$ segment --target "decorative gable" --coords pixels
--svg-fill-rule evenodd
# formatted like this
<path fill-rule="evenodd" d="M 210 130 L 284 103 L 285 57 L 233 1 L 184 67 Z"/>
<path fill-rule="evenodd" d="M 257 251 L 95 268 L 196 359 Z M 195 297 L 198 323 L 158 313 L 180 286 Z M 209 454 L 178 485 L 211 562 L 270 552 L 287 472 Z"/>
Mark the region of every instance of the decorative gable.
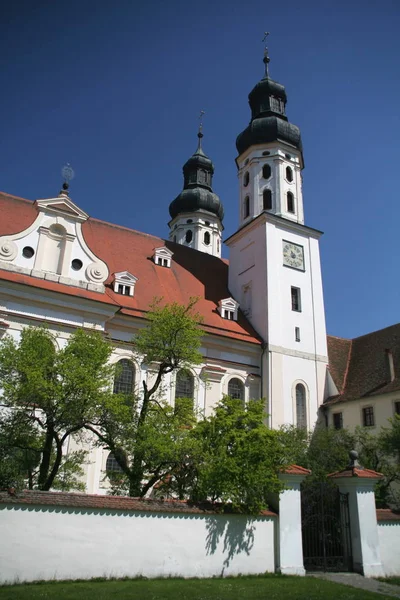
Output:
<path fill-rule="evenodd" d="M 134 291 L 136 282 L 139 279 L 127 271 L 123 272 L 115 273 L 114 278 L 114 292 L 123 295 L 134 296 Z"/>
<path fill-rule="evenodd" d="M 73 203 L 64 191 L 56 198 L 36 200 L 34 204 L 38 212 L 36 219 L 27 229 L 14 234 L 0 237 L 0 268 L 25 274 L 33 277 L 67 285 L 75 286 L 102 293 L 104 292 L 104 283 L 109 273 L 107 265 L 94 254 L 87 245 L 82 233 L 82 223 L 88 219 L 88 215 Z"/>
<path fill-rule="evenodd" d="M 170 268 L 171 266 L 171 261 L 173 254 L 174 253 L 164 246 L 163 247 L 155 248 L 154 253 L 153 259 L 155 264 L 165 267 Z"/>
<path fill-rule="evenodd" d="M 239 306 L 239 303 L 232 298 L 230 296 L 229 298 L 223 299 L 219 301 L 219 305 L 218 310 L 223 318 L 230 320 L 238 321 L 237 320 Z"/>

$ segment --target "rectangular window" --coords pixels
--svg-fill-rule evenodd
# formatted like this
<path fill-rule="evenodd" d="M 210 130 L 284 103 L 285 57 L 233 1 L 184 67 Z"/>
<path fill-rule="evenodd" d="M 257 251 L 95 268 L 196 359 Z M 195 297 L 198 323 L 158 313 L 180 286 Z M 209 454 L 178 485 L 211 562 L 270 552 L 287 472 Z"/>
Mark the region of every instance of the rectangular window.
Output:
<path fill-rule="evenodd" d="M 295 287 L 291 287 L 291 297 L 292 311 L 302 312 L 301 311 L 301 295 L 300 288 Z"/>
<path fill-rule="evenodd" d="M 373 407 L 366 407 L 362 409 L 362 414 L 363 426 L 367 427 L 371 427 L 375 425 L 374 416 L 374 411 Z"/>
<path fill-rule="evenodd" d="M 394 410 L 395 414 L 400 415 L 400 401 L 396 401 L 394 404 Z"/>
<path fill-rule="evenodd" d="M 300 342 L 300 329 L 299 327 L 295 327 L 295 340 L 296 342 Z"/>
<path fill-rule="evenodd" d="M 332 415 L 333 419 L 333 427 L 336 429 L 342 429 L 343 427 L 343 416 L 342 412 L 338 412 L 340 413 L 335 413 Z"/>

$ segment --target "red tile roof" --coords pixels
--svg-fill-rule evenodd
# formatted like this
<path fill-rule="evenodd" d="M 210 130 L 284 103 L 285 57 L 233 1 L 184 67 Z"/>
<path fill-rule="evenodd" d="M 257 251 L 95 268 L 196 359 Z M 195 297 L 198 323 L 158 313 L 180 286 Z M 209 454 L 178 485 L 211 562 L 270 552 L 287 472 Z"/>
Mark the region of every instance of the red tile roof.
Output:
<path fill-rule="evenodd" d="M 283 471 L 283 473 L 293 475 L 304 475 L 306 476 L 311 474 L 311 470 L 308 469 L 297 465 L 292 465 Z"/>
<path fill-rule="evenodd" d="M 400 323 L 350 340 L 328 336 L 328 350 L 330 371 L 340 394 L 328 400 L 328 404 L 362 398 L 400 390 Z M 394 375 L 392 380 L 388 356 L 390 350 L 393 359 Z"/>
<path fill-rule="evenodd" d="M 212 256 L 163 239 L 95 219 L 89 218 L 82 226 L 83 235 L 90 249 L 109 266 L 110 275 L 106 283 L 106 293 L 102 294 L 67 285 L 52 282 L 9 271 L 0 270 L 0 278 L 22 284 L 115 305 L 123 315 L 145 317 L 153 298 L 162 296 L 165 303 L 177 302 L 181 304 L 187 303 L 192 296 L 200 297 L 196 308 L 204 318 L 204 330 L 209 333 L 236 339 L 259 345 L 261 340 L 244 316 L 239 312 L 238 322 L 221 318 L 217 310 L 219 300 L 229 297 L 227 261 Z M 0 236 L 13 234 L 22 231 L 32 224 L 37 214 L 35 203 L 0 192 Z M 127 270 L 138 278 L 134 298 L 114 293 L 112 285 L 113 274 Z M 155 248 L 165 245 L 174 253 L 170 269 L 155 265 L 152 259 Z"/>
<path fill-rule="evenodd" d="M 351 467 L 353 468 L 349 468 L 329 474 L 328 477 L 335 478 L 343 478 L 341 477 L 348 478 L 355 477 L 363 479 L 380 479 L 384 478 L 384 474 L 368 469 L 359 468 L 355 467 Z"/>
<path fill-rule="evenodd" d="M 221 505 L 208 503 L 192 504 L 186 501 L 170 500 L 160 500 L 119 496 L 113 496 L 73 493 L 36 491 L 26 490 L 19 492 L 10 489 L 10 492 L 0 491 L 0 504 L 37 505 L 42 505 L 101 510 L 116 510 L 129 511 L 204 514 L 213 514 L 221 512 Z M 259 513 L 263 516 L 276 516 L 276 513 L 266 510 Z"/>
<path fill-rule="evenodd" d="M 400 523 L 400 511 L 394 511 L 390 509 L 378 509 L 376 510 L 377 520 L 381 522 L 384 521 L 396 521 Z"/>

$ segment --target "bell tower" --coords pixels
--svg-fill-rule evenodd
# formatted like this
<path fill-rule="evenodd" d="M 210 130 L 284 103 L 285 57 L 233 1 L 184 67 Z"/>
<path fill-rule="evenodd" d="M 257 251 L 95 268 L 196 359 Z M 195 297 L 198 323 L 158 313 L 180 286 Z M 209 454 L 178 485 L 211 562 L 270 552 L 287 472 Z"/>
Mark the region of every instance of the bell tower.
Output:
<path fill-rule="evenodd" d="M 304 224 L 304 218 L 301 171 L 304 165 L 300 129 L 289 121 L 286 112 L 287 95 L 284 86 L 270 78 L 268 68 L 270 60 L 265 48 L 264 59 L 264 76 L 249 94 L 251 122 L 236 139 L 239 188 L 239 228 L 226 242 L 230 251 L 229 276 L 229 288 L 249 320 L 264 341 L 264 350 L 262 360 L 262 394 L 267 400 L 267 409 L 271 426 L 276 427 L 289 423 L 310 429 L 314 426 L 324 395 L 327 361 L 326 332 L 319 248 L 321 232 Z"/>
<path fill-rule="evenodd" d="M 173 201 L 170 205 L 169 210 L 171 217 L 169 224 L 170 231 L 169 236 L 170 240 L 218 257 L 221 257 L 221 238 L 223 229 L 222 222 L 224 214 L 223 206 L 217 194 L 212 191 L 212 180 L 214 172 L 214 165 L 202 149 L 202 125 L 201 121 L 198 133 L 198 145 L 196 151 L 188 160 L 183 167 L 184 183 L 184 189 Z"/>

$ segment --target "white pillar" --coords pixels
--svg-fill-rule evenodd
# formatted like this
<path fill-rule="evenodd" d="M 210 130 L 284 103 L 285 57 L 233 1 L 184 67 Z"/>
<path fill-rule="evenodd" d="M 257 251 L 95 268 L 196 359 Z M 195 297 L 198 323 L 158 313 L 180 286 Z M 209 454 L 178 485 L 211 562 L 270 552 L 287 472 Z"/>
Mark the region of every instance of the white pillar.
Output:
<path fill-rule="evenodd" d="M 279 498 L 279 566 L 281 574 L 305 576 L 303 555 L 301 516 L 301 492 L 300 487 L 301 483 L 310 471 L 293 465 L 286 473 L 282 473 L 279 477 L 284 484 L 286 489 L 280 493 Z"/>
<path fill-rule="evenodd" d="M 377 481 L 381 478 L 380 474 L 365 469 L 363 474 L 362 469 L 357 469 L 358 475 L 352 475 L 350 470 L 333 475 L 333 480 L 339 486 L 340 492 L 349 494 L 349 511 L 354 570 L 361 573 L 366 577 L 379 577 L 384 575 L 380 552 L 374 488 Z"/>

